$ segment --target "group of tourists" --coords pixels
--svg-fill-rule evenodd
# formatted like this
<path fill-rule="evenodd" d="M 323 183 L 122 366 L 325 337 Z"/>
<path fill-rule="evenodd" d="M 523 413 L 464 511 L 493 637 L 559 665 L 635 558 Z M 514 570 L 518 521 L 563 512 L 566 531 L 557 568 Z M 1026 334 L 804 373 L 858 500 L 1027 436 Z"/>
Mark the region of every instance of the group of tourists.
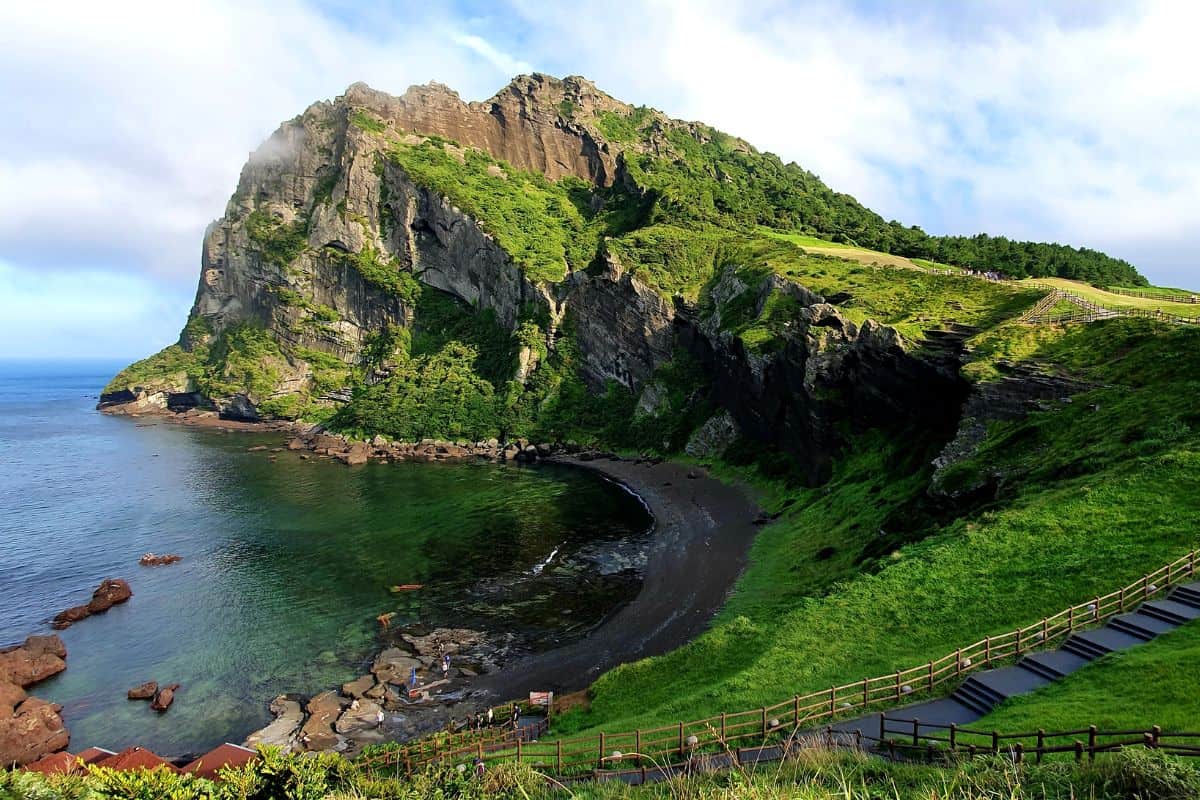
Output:
<path fill-rule="evenodd" d="M 496 723 L 494 709 L 488 708 L 485 712 L 480 712 L 467 717 L 465 729 L 479 731 L 494 727 Z M 519 703 L 512 703 L 509 719 L 503 723 L 511 727 L 514 732 L 519 731 L 521 711 Z"/>

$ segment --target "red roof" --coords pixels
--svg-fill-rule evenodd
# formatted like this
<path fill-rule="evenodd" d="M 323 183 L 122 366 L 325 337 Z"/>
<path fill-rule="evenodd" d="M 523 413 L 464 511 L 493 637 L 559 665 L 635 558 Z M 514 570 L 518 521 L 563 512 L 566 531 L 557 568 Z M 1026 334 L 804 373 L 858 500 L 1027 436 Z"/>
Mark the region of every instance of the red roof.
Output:
<path fill-rule="evenodd" d="M 81 771 L 78 764 L 78 757 L 64 751 L 45 756 L 25 766 L 24 769 L 46 775 L 65 774 Z"/>
<path fill-rule="evenodd" d="M 131 747 L 113 756 L 108 757 L 96 762 L 97 766 L 120 770 L 153 769 L 160 766 L 164 766 L 172 772 L 180 772 L 176 767 L 152 752 L 139 747 Z"/>
<path fill-rule="evenodd" d="M 76 756 L 86 764 L 92 764 L 116 754 L 112 751 L 102 748 L 93 746 L 82 751 Z"/>
<path fill-rule="evenodd" d="M 191 772 L 202 778 L 214 779 L 221 768 L 226 766 L 239 767 L 257 758 L 257 753 L 253 750 L 237 745 L 229 743 L 225 743 L 183 767 L 183 772 Z"/>

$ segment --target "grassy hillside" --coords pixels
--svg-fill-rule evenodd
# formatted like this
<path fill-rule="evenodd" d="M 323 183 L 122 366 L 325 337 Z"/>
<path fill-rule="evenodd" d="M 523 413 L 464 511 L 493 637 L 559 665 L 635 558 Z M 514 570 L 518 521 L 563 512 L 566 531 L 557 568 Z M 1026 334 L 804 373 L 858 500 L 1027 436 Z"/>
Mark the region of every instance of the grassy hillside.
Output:
<path fill-rule="evenodd" d="M 950 470 L 949 484 L 968 487 L 982 478 L 995 482 L 991 501 L 950 519 L 927 494 L 928 454 L 910 452 L 903 444 L 862 439 L 825 488 L 801 491 L 764 480 L 748 468 L 726 468 L 728 476 L 748 479 L 766 492 L 768 506 L 783 511 L 782 519 L 762 532 L 752 550 L 752 563 L 709 632 L 674 653 L 620 667 L 595 682 L 590 710 L 573 712 L 561 721 L 563 733 L 596 729 L 630 730 L 780 702 L 793 693 L 809 692 L 922 663 L 982 637 L 1033 622 L 1063 606 L 1101 594 L 1177 557 L 1198 543 L 1190 520 L 1200 508 L 1200 417 L 1191 401 L 1200 385 L 1200 331 L 1158 328 L 1140 321 L 1115 321 L 1056 330 L 1028 351 L 1043 364 L 1093 381 L 1099 386 L 1067 403 L 1018 421 L 992 424 L 980 453 Z"/>

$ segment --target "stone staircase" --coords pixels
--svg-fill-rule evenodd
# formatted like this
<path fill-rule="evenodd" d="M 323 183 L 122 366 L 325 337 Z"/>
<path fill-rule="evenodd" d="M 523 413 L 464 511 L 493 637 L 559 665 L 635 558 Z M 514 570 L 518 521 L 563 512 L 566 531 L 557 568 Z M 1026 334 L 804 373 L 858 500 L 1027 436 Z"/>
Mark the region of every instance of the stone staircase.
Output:
<path fill-rule="evenodd" d="M 1060 679 L 1098 658 L 1145 643 L 1190 621 L 1200 618 L 1200 582 L 1177 587 L 1166 599 L 1145 602 L 1133 612 L 1113 617 L 1103 627 L 1073 633 L 1058 650 L 1034 652 L 1023 657 L 1016 665 L 984 671 L 970 677 L 950 696 L 952 700 L 981 718 L 1008 698 L 1033 691 L 1047 684 Z M 935 721 L 923 715 L 922 721 Z"/>

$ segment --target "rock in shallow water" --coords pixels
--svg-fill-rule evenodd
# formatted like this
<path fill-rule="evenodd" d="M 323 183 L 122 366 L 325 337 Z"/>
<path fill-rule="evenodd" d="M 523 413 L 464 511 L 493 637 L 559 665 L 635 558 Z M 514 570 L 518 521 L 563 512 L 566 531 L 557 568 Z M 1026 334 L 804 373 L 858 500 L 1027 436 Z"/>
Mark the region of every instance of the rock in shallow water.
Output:
<path fill-rule="evenodd" d="M 148 700 L 154 698 L 158 691 L 158 685 L 156 681 L 149 681 L 137 686 L 129 689 L 127 693 L 127 698 L 131 700 Z"/>
<path fill-rule="evenodd" d="M 91 615 L 107 611 L 114 605 L 126 602 L 133 595 L 129 585 L 124 579 L 105 579 L 94 592 L 91 600 L 86 605 L 76 606 L 60 613 L 54 617 L 51 627 L 61 630 Z"/>

